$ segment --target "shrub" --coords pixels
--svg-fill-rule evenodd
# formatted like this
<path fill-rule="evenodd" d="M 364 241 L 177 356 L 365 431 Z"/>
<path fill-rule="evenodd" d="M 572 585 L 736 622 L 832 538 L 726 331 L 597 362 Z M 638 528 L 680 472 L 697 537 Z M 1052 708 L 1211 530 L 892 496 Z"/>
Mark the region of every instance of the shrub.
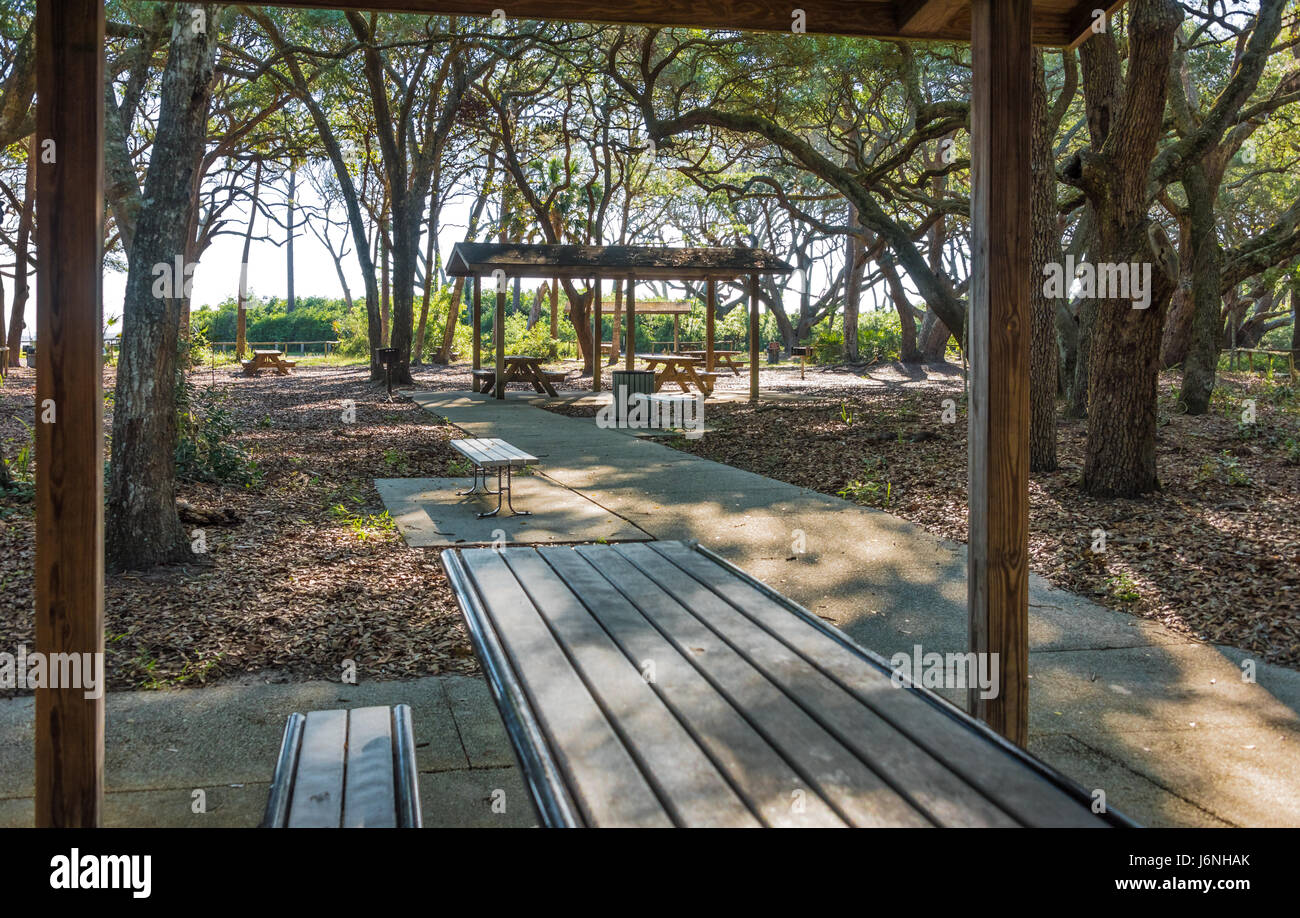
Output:
<path fill-rule="evenodd" d="M 843 335 L 841 331 L 822 330 L 815 335 L 810 344 L 812 358 L 815 363 L 822 364 L 831 364 L 839 362 L 843 358 L 844 348 Z"/>

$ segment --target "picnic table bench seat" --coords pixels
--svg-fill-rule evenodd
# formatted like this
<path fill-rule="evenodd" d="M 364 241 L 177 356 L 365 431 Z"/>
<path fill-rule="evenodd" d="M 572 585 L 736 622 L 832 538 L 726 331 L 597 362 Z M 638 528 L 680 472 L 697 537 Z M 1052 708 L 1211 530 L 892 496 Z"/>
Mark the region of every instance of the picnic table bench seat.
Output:
<path fill-rule="evenodd" d="M 418 828 L 422 825 L 410 707 L 401 703 L 394 707 L 376 706 L 346 710 L 330 710 L 291 714 L 288 718 L 262 824 L 269 828 Z"/>
<path fill-rule="evenodd" d="M 448 550 L 440 555 L 542 822 L 549 826 L 1087 826 L 1130 825 L 1114 811 L 1093 813 L 1089 794 L 927 689 L 894 681 L 888 664 L 797 605 L 695 543 L 653 541 L 639 543 Z"/>
<path fill-rule="evenodd" d="M 529 511 L 515 510 L 512 503 L 512 475 L 514 468 L 522 469 L 539 463 L 539 459 L 498 438 L 466 438 L 450 440 L 450 445 L 470 462 L 474 473 L 473 483 L 470 489 L 456 493 L 463 496 L 486 494 L 499 496 L 496 510 L 476 514 L 478 518 L 497 516 L 502 510 L 502 494 L 511 512 L 517 515 L 532 515 Z M 497 472 L 497 489 L 493 491 L 487 488 L 487 474 L 492 471 Z M 480 490 L 480 478 L 483 484 Z"/>

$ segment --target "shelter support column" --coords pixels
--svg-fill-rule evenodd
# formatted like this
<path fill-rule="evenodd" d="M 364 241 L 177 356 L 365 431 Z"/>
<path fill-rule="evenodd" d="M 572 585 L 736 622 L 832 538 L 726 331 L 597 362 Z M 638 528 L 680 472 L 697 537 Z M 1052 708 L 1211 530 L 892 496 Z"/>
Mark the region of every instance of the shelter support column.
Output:
<path fill-rule="evenodd" d="M 473 329 L 472 352 L 472 369 L 476 372 L 481 369 L 481 334 L 482 314 L 481 291 L 481 275 L 476 274 L 473 278 L 472 321 Z M 479 383 L 477 377 L 473 377 L 471 384 L 472 391 L 478 391 Z"/>
<path fill-rule="evenodd" d="M 706 282 L 706 340 L 705 344 L 706 356 L 706 371 L 712 372 L 714 368 L 715 326 L 717 283 L 714 278 L 708 278 Z"/>
<path fill-rule="evenodd" d="M 758 275 L 752 275 L 748 280 L 749 304 L 749 350 L 750 372 L 750 401 L 757 401 L 759 394 L 759 281 Z"/>
<path fill-rule="evenodd" d="M 602 340 L 603 336 L 602 323 L 602 302 L 601 279 L 596 277 L 593 284 L 592 304 L 593 320 L 593 378 L 592 387 L 593 391 L 600 391 L 602 383 Z"/>
<path fill-rule="evenodd" d="M 636 336 L 635 319 L 635 281 L 632 277 L 627 279 L 626 305 L 626 360 L 625 367 L 628 371 L 635 369 Z"/>
<path fill-rule="evenodd" d="M 103 484 L 101 280 L 103 97 L 105 22 L 102 0 L 64 0 L 36 4 L 36 170 L 37 324 L 35 547 L 35 650 L 40 653 L 103 661 Z M 35 824 L 39 827 L 96 827 L 103 813 L 104 697 L 88 698 L 85 686 L 36 689 L 35 694 Z"/>
<path fill-rule="evenodd" d="M 499 400 L 503 400 L 505 396 L 504 361 L 504 339 L 506 284 L 504 275 L 499 274 L 495 277 L 497 284 L 494 320 L 494 359 L 495 381 L 494 389 L 495 397 Z"/>
<path fill-rule="evenodd" d="M 1029 315 L 1031 222 L 1030 149 L 1032 58 L 1032 5 L 1030 0 L 972 0 L 973 85 L 971 111 L 972 182 L 971 209 L 973 269 L 970 289 L 969 514 L 969 555 L 968 586 L 970 650 L 996 655 L 1001 689 L 997 697 L 982 700 L 977 689 L 970 690 L 969 710 L 1011 741 L 1024 745 L 1028 737 L 1028 623 Z"/>

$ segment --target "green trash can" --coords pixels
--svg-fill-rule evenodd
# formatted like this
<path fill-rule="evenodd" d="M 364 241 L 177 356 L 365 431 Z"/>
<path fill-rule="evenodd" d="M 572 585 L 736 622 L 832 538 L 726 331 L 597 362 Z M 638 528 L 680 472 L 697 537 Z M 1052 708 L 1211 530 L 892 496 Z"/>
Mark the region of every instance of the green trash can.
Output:
<path fill-rule="evenodd" d="M 632 396 L 638 394 L 647 396 L 654 393 L 654 373 L 646 370 L 615 370 L 612 374 L 612 390 L 614 394 L 614 415 L 617 425 L 621 427 L 627 426 L 629 407 Z"/>

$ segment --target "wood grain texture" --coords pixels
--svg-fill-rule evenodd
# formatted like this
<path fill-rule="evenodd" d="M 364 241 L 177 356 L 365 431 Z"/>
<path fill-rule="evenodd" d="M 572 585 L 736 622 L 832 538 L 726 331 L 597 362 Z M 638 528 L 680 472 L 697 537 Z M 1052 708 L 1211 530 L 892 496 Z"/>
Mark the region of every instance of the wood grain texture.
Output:
<path fill-rule="evenodd" d="M 749 343 L 750 377 L 749 396 L 751 401 L 757 401 L 759 397 L 759 279 L 757 275 L 752 275 L 749 280 Z"/>
<path fill-rule="evenodd" d="M 759 0 L 636 0 L 615 4 L 585 0 L 516 0 L 504 7 L 508 20 L 555 20 L 610 24 L 631 24 L 771 32 L 792 32 L 793 14 L 795 7 L 804 11 L 804 30 L 811 34 L 833 34 L 868 37 L 963 42 L 969 40 L 969 17 L 963 1 L 952 19 L 945 19 L 922 10 L 923 21 L 935 23 L 925 28 L 917 20 L 906 33 L 899 25 L 913 15 L 914 0 L 803 0 L 787 6 Z M 503 8 L 498 0 L 282 0 L 277 0 L 275 6 L 450 14 L 490 18 L 494 9 Z M 1033 31 L 1034 44 L 1055 47 L 1069 45 L 1078 34 L 1070 32 L 1076 0 L 1035 0 Z M 929 0 L 920 6 L 936 5 Z"/>
<path fill-rule="evenodd" d="M 514 578 L 500 551 L 492 549 L 468 549 L 460 555 L 514 669 L 522 683 L 560 769 L 588 826 L 672 826 L 673 822 L 643 774 L 522 586 Z"/>
<path fill-rule="evenodd" d="M 717 296 L 717 281 L 710 278 L 706 283 L 706 372 L 713 372 L 714 366 L 715 328 Z"/>
<path fill-rule="evenodd" d="M 345 769 L 349 711 L 340 709 L 308 712 L 303 733 L 288 820 L 288 828 L 339 828 L 343 812 Z"/>
<path fill-rule="evenodd" d="M 505 316 L 505 306 L 506 296 L 504 284 L 498 282 L 496 297 L 494 319 L 494 345 L 495 397 L 499 400 L 503 400 L 505 396 L 505 364 L 504 360 Z"/>
<path fill-rule="evenodd" d="M 475 372 L 481 369 L 481 329 L 482 323 L 481 276 L 475 275 L 473 281 L 472 318 L 473 330 L 472 353 L 472 368 Z M 477 392 L 477 380 L 473 380 L 472 387 Z"/>
<path fill-rule="evenodd" d="M 975 0 L 972 6 L 972 241 L 973 261 L 969 331 L 971 378 L 969 409 L 969 557 L 968 584 L 970 647 L 973 652 L 998 654 L 1002 689 L 998 698 L 982 699 L 972 690 L 969 710 L 1009 739 L 1024 746 L 1028 736 L 1028 635 L 1029 305 L 1031 222 L 1032 55 L 1029 0 Z"/>
<path fill-rule="evenodd" d="M 593 330 L 593 374 L 592 391 L 600 391 L 602 386 L 603 351 L 602 350 L 603 330 L 602 307 L 602 283 L 600 278 L 596 278 L 593 283 L 592 294 Z"/>
<path fill-rule="evenodd" d="M 391 709 L 384 705 L 349 710 L 343 809 L 341 826 L 345 828 L 395 828 L 397 824 L 397 804 L 395 782 L 394 738 L 391 727 Z"/>
<path fill-rule="evenodd" d="M 36 236 L 38 253 L 37 312 L 35 593 L 36 650 L 43 653 L 103 653 L 103 483 L 101 291 L 103 76 L 104 15 L 101 0 L 65 0 L 37 5 Z M 87 699 L 82 688 L 42 689 L 35 692 L 35 823 L 41 827 L 93 827 L 101 823 L 103 806 L 104 698 Z M 42 422 L 47 410 L 54 413 L 53 422 Z"/>
<path fill-rule="evenodd" d="M 628 278 L 625 302 L 626 310 L 626 348 L 625 369 L 631 372 L 635 367 L 636 339 L 635 312 L 635 279 Z"/>
<path fill-rule="evenodd" d="M 904 35 L 930 34 L 952 28 L 951 23 L 968 8 L 965 0 L 896 0 L 897 22 L 900 33 Z"/>

